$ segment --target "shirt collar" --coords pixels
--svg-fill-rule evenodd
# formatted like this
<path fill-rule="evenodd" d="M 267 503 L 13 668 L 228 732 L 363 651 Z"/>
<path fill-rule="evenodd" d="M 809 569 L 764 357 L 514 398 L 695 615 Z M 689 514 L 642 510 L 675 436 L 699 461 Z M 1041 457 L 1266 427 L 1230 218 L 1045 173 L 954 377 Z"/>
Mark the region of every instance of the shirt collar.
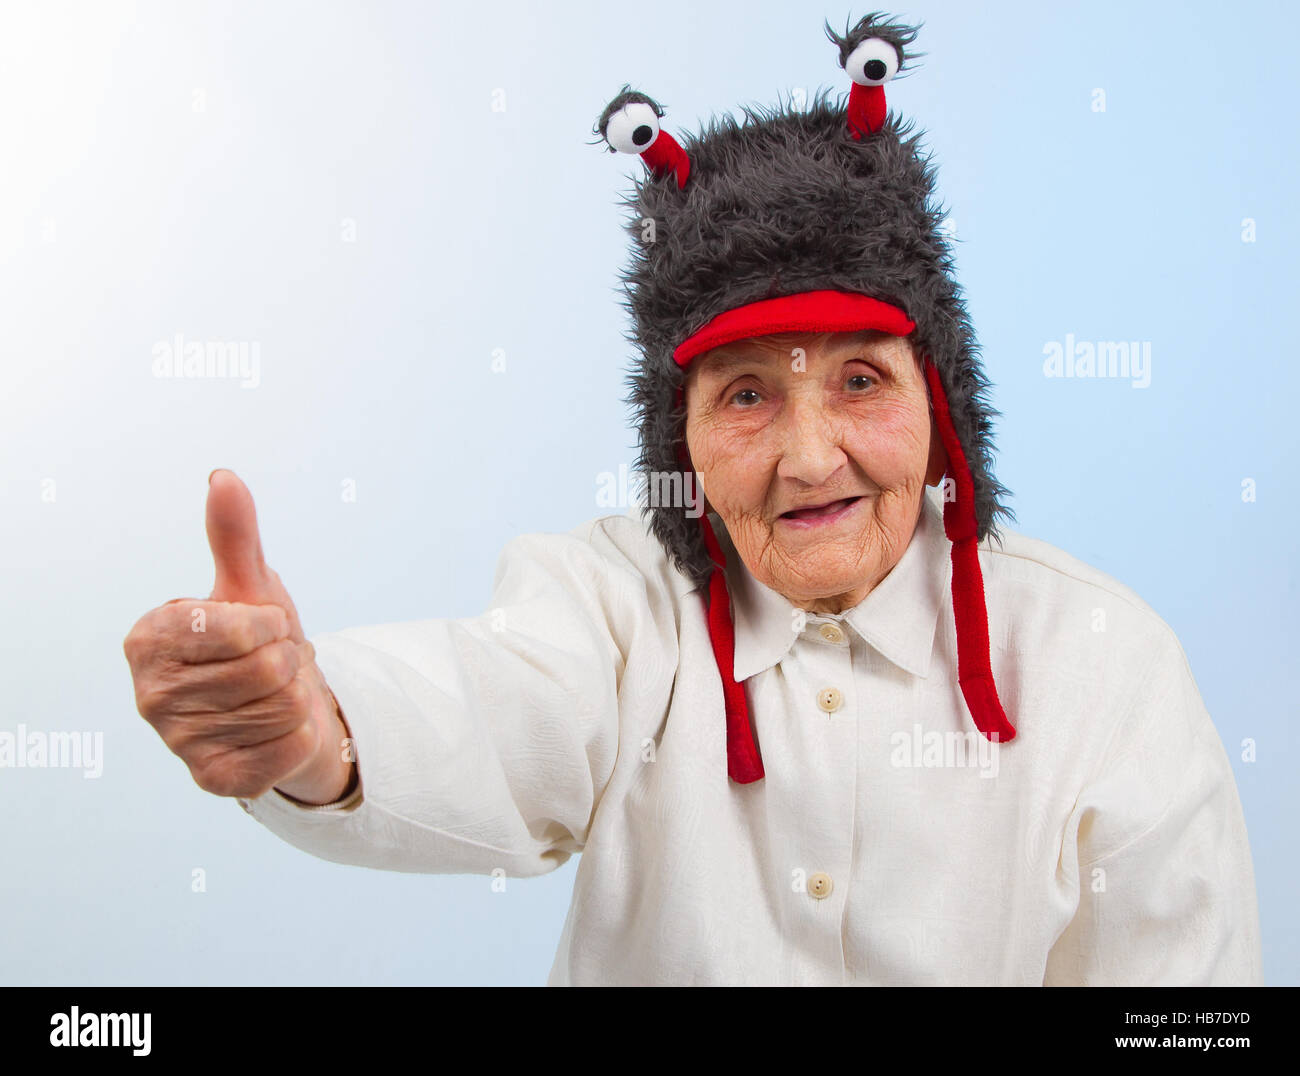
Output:
<path fill-rule="evenodd" d="M 818 616 L 847 626 L 884 657 L 907 672 L 924 678 L 928 675 L 938 615 L 951 578 L 950 547 L 943 529 L 941 491 L 927 487 L 915 531 L 898 563 L 862 602 L 841 614 Z M 753 577 L 740 559 L 722 522 L 714 515 L 714 529 L 727 560 L 726 578 L 731 595 L 735 637 L 734 676 L 738 683 L 774 665 L 786 656 L 796 639 L 796 607 Z"/>

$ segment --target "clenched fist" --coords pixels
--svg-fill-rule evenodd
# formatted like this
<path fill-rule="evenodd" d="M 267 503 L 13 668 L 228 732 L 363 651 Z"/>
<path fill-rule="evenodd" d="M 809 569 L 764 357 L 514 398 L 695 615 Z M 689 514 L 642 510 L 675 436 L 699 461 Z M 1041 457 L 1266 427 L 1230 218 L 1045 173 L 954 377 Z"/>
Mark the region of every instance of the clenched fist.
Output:
<path fill-rule="evenodd" d="M 254 504 L 249 491 L 233 472 L 218 469 L 211 477 L 206 509 L 206 528 L 215 566 L 215 581 L 209 600 L 176 598 L 144 614 L 127 635 L 123 646 L 133 676 L 137 708 L 175 754 L 184 760 L 198 786 L 216 795 L 255 798 L 273 788 L 309 805 L 334 802 L 355 784 L 355 768 L 344 740 L 350 735 L 305 637 L 293 603 L 278 576 L 263 559 Z"/>

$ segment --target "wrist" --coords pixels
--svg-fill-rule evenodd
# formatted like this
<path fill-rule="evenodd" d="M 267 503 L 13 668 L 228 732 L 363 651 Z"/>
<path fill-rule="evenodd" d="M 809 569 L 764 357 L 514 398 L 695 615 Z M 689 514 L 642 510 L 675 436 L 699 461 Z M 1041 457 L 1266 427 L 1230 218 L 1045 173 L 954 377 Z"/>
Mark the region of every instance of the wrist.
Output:
<path fill-rule="evenodd" d="M 307 806 L 321 806 L 338 802 L 355 791 L 359 778 L 349 731 L 331 690 L 330 695 L 334 710 L 316 756 L 300 771 L 275 786 L 276 790 L 289 799 Z"/>

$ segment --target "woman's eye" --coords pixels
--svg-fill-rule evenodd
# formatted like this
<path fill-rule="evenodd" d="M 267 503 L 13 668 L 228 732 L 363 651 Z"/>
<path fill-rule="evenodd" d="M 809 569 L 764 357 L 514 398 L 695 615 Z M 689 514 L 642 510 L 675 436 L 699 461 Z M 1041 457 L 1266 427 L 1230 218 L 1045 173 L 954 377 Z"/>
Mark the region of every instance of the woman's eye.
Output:
<path fill-rule="evenodd" d="M 739 401 L 742 408 L 752 406 L 759 398 L 757 392 L 751 388 L 738 390 L 730 399 L 734 402 Z"/>
<path fill-rule="evenodd" d="M 847 383 L 852 387 L 855 382 L 859 384 L 854 387 L 864 390 L 870 388 L 875 382 L 870 376 L 858 374 L 850 376 Z"/>

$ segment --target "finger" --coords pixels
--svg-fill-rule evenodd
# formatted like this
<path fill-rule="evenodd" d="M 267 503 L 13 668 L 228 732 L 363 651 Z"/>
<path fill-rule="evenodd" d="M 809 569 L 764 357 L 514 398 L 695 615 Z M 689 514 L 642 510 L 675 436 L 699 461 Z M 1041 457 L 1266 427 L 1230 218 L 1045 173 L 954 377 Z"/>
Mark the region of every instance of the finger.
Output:
<path fill-rule="evenodd" d="M 256 604 L 271 600 L 254 503 L 250 492 L 234 472 L 219 468 L 211 474 L 206 506 L 206 529 L 215 567 L 215 577 L 211 597 L 215 600 L 238 601 Z"/>
<path fill-rule="evenodd" d="M 156 609 L 148 628 L 152 645 L 159 659 L 179 663 L 198 663 L 229 660 L 246 655 L 269 643 L 289 637 L 291 626 L 288 614 L 281 606 L 192 600 L 170 603 Z"/>
<path fill-rule="evenodd" d="M 211 476 L 206 508 L 206 527 L 215 567 L 214 585 L 210 597 L 215 600 L 256 604 L 276 604 L 286 609 L 290 620 L 290 637 L 299 642 L 306 640 L 293 603 L 278 574 L 269 567 L 264 558 L 253 498 L 246 486 L 233 472 L 218 468 Z"/>
<path fill-rule="evenodd" d="M 280 639 L 234 659 L 196 663 L 170 663 L 160 666 L 148 684 L 149 692 L 148 709 L 155 714 L 179 715 L 234 711 L 280 692 L 297 676 L 303 664 L 304 653 L 301 646 L 287 639 Z"/>
<path fill-rule="evenodd" d="M 255 747 L 283 736 L 305 721 L 317 723 L 323 718 L 320 696 L 300 672 L 285 687 L 271 695 L 252 701 L 232 710 L 221 710 L 169 713 L 154 720 L 153 724 L 170 749 L 188 760 L 235 747 Z"/>

